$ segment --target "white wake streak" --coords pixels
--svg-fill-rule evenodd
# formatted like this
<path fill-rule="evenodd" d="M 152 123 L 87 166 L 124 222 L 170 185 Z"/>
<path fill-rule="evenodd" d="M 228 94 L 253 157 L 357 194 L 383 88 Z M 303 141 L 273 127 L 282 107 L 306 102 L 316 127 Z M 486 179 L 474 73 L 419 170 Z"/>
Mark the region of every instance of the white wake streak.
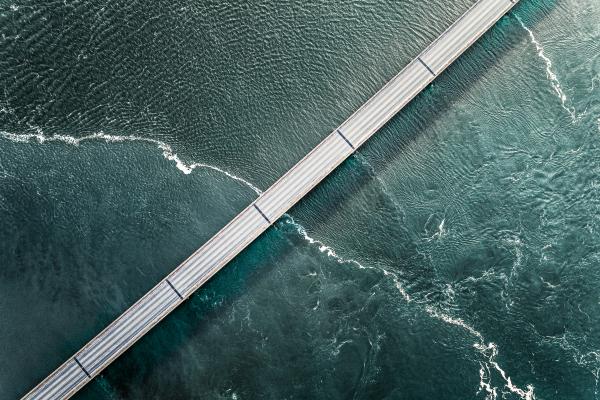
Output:
<path fill-rule="evenodd" d="M 535 400 L 534 387 L 531 385 L 527 385 L 527 390 L 522 389 L 513 384 L 509 375 L 504 371 L 496 360 L 498 353 L 497 344 L 490 342 L 486 344 L 485 340 L 482 334 L 474 328 L 466 323 L 463 319 L 452 317 L 437 309 L 429 305 L 424 308 L 430 316 L 441 320 L 447 323 L 458 327 L 466 331 L 478 340 L 472 346 L 477 350 L 485 357 L 484 361 L 480 362 L 480 369 L 479 374 L 480 378 L 479 387 L 479 392 L 485 391 L 486 396 L 486 400 L 494 400 L 498 399 L 498 389 L 492 385 L 492 370 L 496 371 L 504 381 L 506 388 L 524 400 Z"/>
<path fill-rule="evenodd" d="M 183 162 L 168 144 L 159 140 L 134 136 L 112 135 L 101 132 L 81 137 L 76 137 L 64 135 L 60 135 L 46 136 L 40 128 L 35 128 L 38 133 L 32 134 L 16 134 L 0 131 L 0 136 L 15 142 L 27 142 L 36 141 L 42 144 L 49 142 L 61 142 L 77 146 L 81 143 L 87 141 L 103 141 L 107 143 L 132 142 L 142 142 L 154 144 L 161 150 L 163 155 L 167 160 L 175 162 L 176 167 L 186 175 L 191 173 L 194 169 L 199 168 L 211 169 L 225 175 L 230 178 L 242 183 L 259 195 L 263 192 L 250 182 L 242 178 L 213 165 L 201 163 L 195 163 L 187 164 Z"/>
<path fill-rule="evenodd" d="M 238 176 L 212 165 L 201 163 L 185 164 L 167 143 L 154 139 L 132 136 L 109 135 L 102 132 L 78 138 L 64 135 L 45 136 L 41 129 L 37 128 L 37 134 L 16 134 L 0 131 L 0 136 L 13 142 L 26 143 L 36 141 L 41 144 L 52 142 L 61 142 L 75 146 L 83 142 L 96 140 L 108 143 L 141 142 L 155 144 L 162 152 L 163 157 L 174 162 L 177 168 L 186 175 L 191 173 L 195 168 L 206 168 L 222 174 L 252 189 L 259 196 L 263 191 L 250 182 Z M 531 385 L 527 385 L 527 391 L 519 388 L 512 383 L 511 379 L 495 360 L 498 352 L 496 343 L 491 342 L 486 345 L 482 334 L 459 318 L 452 317 L 427 304 L 425 311 L 432 317 L 465 330 L 471 335 L 477 338 L 477 342 L 473 346 L 487 359 L 481 363 L 480 373 L 480 390 L 486 390 L 486 400 L 497 400 L 497 389 L 491 385 L 491 369 L 497 371 L 505 382 L 505 386 L 513 393 L 525 400 L 534 400 L 535 396 Z M 393 281 L 395 286 L 405 301 L 412 302 L 411 298 L 404 288 L 400 278 L 395 272 L 380 268 L 365 266 L 356 260 L 343 258 L 331 247 L 319 240 L 309 236 L 305 228 L 294 220 L 289 214 L 285 214 L 283 222 L 291 224 L 295 229 L 309 244 L 317 246 L 319 251 L 332 258 L 339 264 L 352 264 L 361 269 L 368 269 L 377 271 Z M 370 168 L 376 177 L 374 168 L 361 156 L 361 163 Z M 378 181 L 382 184 L 387 192 L 384 182 L 377 177 Z"/>
<path fill-rule="evenodd" d="M 531 42 L 536 48 L 538 57 L 542 59 L 546 66 L 546 76 L 561 102 L 562 107 L 568 112 L 574 122 L 578 119 L 574 107 L 567 107 L 568 98 L 562 89 L 561 84 L 556 73 L 552 69 L 552 60 L 546 56 L 544 52 L 544 48 L 540 42 L 536 38 L 532 30 L 527 27 L 519 16 L 515 14 L 516 19 L 518 20 L 522 27 L 529 35 Z"/>
<path fill-rule="evenodd" d="M 346 259 L 338 255 L 333 248 L 316 239 L 309 236 L 305 228 L 300 224 L 296 223 L 292 216 L 286 213 L 285 216 L 289 219 L 289 223 L 293 225 L 299 234 L 310 244 L 318 246 L 319 251 L 334 259 L 338 264 L 353 264 L 361 269 L 366 269 L 375 270 L 392 279 L 396 288 L 407 302 L 412 301 L 409 295 L 404 289 L 399 277 L 395 272 L 389 271 L 383 268 L 377 268 L 369 266 L 365 266 L 356 260 L 352 259 Z"/>

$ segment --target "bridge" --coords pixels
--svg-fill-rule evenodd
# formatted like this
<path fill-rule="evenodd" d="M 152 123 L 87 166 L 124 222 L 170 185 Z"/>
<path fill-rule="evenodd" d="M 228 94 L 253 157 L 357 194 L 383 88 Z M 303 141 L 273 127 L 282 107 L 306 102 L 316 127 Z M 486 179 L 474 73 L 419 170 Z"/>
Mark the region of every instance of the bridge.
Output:
<path fill-rule="evenodd" d="M 474 5 L 391 80 L 337 128 L 199 249 L 101 332 L 22 398 L 44 400 L 69 398 L 98 374 L 173 310 L 183 302 L 311 190 L 385 124 L 516 4 L 518 0 L 477 0 Z"/>

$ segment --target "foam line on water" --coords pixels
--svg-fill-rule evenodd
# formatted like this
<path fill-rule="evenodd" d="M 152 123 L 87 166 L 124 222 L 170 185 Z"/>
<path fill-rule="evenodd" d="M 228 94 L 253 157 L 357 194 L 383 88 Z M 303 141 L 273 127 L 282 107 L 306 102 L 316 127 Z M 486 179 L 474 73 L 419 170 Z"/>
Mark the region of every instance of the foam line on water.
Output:
<path fill-rule="evenodd" d="M 478 340 L 472 346 L 485 357 L 485 360 L 480 362 L 480 367 L 479 374 L 480 378 L 479 387 L 479 392 L 485 391 L 486 395 L 486 400 L 496 400 L 498 397 L 498 389 L 492 385 L 492 372 L 496 371 L 503 380 L 506 388 L 524 400 L 535 400 L 534 386 L 528 384 L 526 391 L 513 384 L 511 378 L 496 360 L 498 353 L 498 347 L 496 343 L 490 342 L 486 343 L 482 334 L 474 328 L 466 323 L 463 319 L 459 318 L 453 317 L 427 304 L 425 309 L 430 316 L 461 328 L 466 331 Z"/>
<path fill-rule="evenodd" d="M 343 258 L 331 247 L 325 244 L 321 241 L 310 236 L 302 225 L 296 222 L 292 216 L 286 213 L 285 216 L 284 222 L 292 225 L 296 230 L 298 234 L 304 238 L 309 244 L 317 246 L 319 251 L 329 257 L 334 259 L 338 264 L 350 264 L 354 265 L 360 269 L 364 269 L 375 270 L 392 279 L 396 288 L 402 296 L 407 302 L 411 302 L 411 298 L 404 288 L 399 276 L 395 272 L 387 270 L 383 268 L 378 268 L 370 266 L 366 266 L 356 260 Z"/>
<path fill-rule="evenodd" d="M 143 142 L 156 145 L 162 152 L 163 157 L 170 161 L 173 161 L 178 169 L 186 175 L 191 173 L 194 169 L 199 168 L 209 169 L 223 174 L 230 178 L 239 182 L 252 189 L 255 193 L 260 195 L 262 191 L 250 182 L 234 174 L 213 165 L 202 163 L 195 163 L 187 164 L 181 160 L 170 145 L 159 140 L 129 135 L 111 135 L 100 132 L 85 136 L 80 137 L 76 137 L 65 135 L 58 135 L 46 136 L 39 127 L 33 127 L 37 133 L 25 134 L 16 134 L 3 131 L 0 131 L 0 136 L 12 141 L 25 143 L 27 142 L 36 141 L 41 144 L 52 142 L 61 142 L 75 146 L 79 146 L 82 142 L 89 141 L 103 141 L 107 143 L 132 142 Z"/>
<path fill-rule="evenodd" d="M 527 400 L 535 400 L 534 386 L 530 385 L 527 385 L 527 390 L 522 389 L 513 384 L 510 376 L 504 371 L 496 360 L 498 353 L 498 349 L 496 343 L 491 342 L 486 345 L 482 343 L 474 345 L 480 352 L 488 357 L 487 361 L 483 363 L 480 369 L 480 376 L 482 379 L 480 382 L 480 388 L 485 389 L 488 394 L 485 399 L 495 400 L 497 397 L 497 392 L 494 387 L 491 393 L 489 389 L 492 387 L 490 374 L 489 373 L 487 383 L 484 379 L 486 372 L 490 372 L 490 366 L 499 373 L 499 374 L 505 382 L 505 387 L 522 399 Z"/>
<path fill-rule="evenodd" d="M 85 141 L 100 140 L 108 143 L 143 142 L 155 144 L 162 152 L 163 157 L 170 161 L 174 161 L 177 168 L 186 175 L 191 173 L 195 168 L 206 168 L 223 174 L 228 177 L 245 185 L 259 195 L 263 192 L 250 182 L 240 177 L 213 165 L 202 163 L 185 164 L 167 143 L 154 139 L 132 136 L 109 135 L 101 132 L 94 134 L 77 138 L 72 136 L 62 135 L 45 136 L 39 127 L 36 134 L 16 134 L 0 131 L 0 136 L 13 142 L 24 143 L 35 141 L 41 144 L 51 142 L 63 142 L 75 146 Z M 473 346 L 487 358 L 481 363 L 480 374 L 480 390 L 486 390 L 486 399 L 493 400 L 497 399 L 497 389 L 491 385 L 491 370 L 497 371 L 504 380 L 506 386 L 509 390 L 525 400 L 534 400 L 535 396 L 531 385 L 527 385 L 527 391 L 519 388 L 512 383 L 511 379 L 495 360 L 498 353 L 497 345 L 491 342 L 486 345 L 482 334 L 459 318 L 453 317 L 442 312 L 427 304 L 425 310 L 429 315 L 446 323 L 462 328 L 478 340 Z M 354 265 L 360 269 L 374 270 L 391 279 L 394 285 L 405 301 L 412 302 L 411 296 L 404 288 L 400 278 L 395 272 L 384 269 L 364 265 L 357 260 L 344 258 L 337 253 L 335 249 L 319 240 L 311 237 L 303 226 L 295 221 L 293 217 L 286 213 L 282 222 L 291 225 L 304 240 L 317 247 L 320 252 L 333 259 L 339 264 Z M 361 163 L 374 173 L 383 190 L 391 199 L 394 205 L 401 209 L 390 194 L 386 185 L 376 174 L 371 164 L 361 156 Z"/>
<path fill-rule="evenodd" d="M 535 46 L 538 57 L 544 61 L 546 68 L 545 70 L 547 78 L 561 102 L 562 108 L 566 110 L 574 122 L 578 119 L 574 107 L 567 107 L 568 99 L 561 86 L 561 82 L 559 80 L 557 75 L 552 68 L 553 64 L 550 58 L 545 55 L 543 45 L 538 41 L 533 32 L 529 27 L 527 27 L 520 17 L 515 14 L 515 16 L 524 30 L 528 33 L 531 43 Z"/>

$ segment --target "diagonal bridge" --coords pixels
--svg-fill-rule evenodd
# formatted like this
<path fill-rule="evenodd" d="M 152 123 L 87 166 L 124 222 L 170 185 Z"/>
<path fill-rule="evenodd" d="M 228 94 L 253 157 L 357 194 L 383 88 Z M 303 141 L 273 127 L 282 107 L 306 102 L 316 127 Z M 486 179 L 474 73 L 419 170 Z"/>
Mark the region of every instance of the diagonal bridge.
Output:
<path fill-rule="evenodd" d="M 353 114 L 278 180 L 178 267 L 95 337 L 23 397 L 23 399 L 48 400 L 69 398 L 136 342 L 141 337 L 189 297 L 208 280 L 326 177 L 419 93 L 516 4 L 518 0 L 477 0 L 474 5 Z"/>

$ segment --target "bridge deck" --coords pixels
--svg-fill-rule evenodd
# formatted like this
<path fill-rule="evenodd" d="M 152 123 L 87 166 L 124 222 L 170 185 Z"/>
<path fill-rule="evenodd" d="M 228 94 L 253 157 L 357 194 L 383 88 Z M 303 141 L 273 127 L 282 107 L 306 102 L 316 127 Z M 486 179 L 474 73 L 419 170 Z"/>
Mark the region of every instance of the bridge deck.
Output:
<path fill-rule="evenodd" d="M 187 298 L 289 209 L 368 139 L 473 43 L 515 4 L 517 0 L 478 0 L 474 5 L 396 76 L 292 168 L 176 269 L 56 370 L 23 397 L 26 399 L 61 399 L 68 398 L 100 372 Z"/>

